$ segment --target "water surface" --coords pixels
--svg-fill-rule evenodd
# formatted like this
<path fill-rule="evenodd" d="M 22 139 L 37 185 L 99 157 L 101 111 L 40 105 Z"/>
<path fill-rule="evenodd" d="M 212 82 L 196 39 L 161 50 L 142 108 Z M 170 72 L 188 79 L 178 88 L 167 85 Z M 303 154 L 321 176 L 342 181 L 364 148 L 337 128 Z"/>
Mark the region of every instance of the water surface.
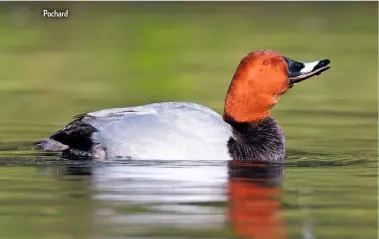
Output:
<path fill-rule="evenodd" d="M 329 239 L 377 238 L 377 234 L 378 84 L 378 27 L 377 2 L 315 3 L 246 3 L 92 3 L 49 3 L 52 8 L 70 8 L 73 17 L 65 21 L 45 21 L 40 16 L 41 5 L 34 3 L 1 3 L 0 12 L 0 109 L 0 238 L 50 239 L 83 238 L 109 239 L 128 238 L 168 238 Z M 226 90 L 239 60 L 250 51 L 261 48 L 272 48 L 295 60 L 306 61 L 328 58 L 332 60 L 332 69 L 297 85 L 281 98 L 271 114 L 282 126 L 287 138 L 287 160 L 284 166 L 260 164 L 229 164 L 221 162 L 197 162 L 117 160 L 105 163 L 71 161 L 34 151 L 29 147 L 33 141 L 47 136 L 65 125 L 73 115 L 103 108 L 128 106 L 159 101 L 189 101 L 201 103 L 221 113 Z"/>

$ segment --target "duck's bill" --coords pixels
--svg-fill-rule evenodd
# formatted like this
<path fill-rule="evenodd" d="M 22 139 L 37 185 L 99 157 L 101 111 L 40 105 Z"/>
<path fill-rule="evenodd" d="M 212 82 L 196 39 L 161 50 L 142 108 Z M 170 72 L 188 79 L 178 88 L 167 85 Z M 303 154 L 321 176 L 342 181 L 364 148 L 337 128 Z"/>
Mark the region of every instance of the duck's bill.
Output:
<path fill-rule="evenodd" d="M 328 59 L 307 63 L 303 63 L 292 60 L 288 58 L 284 57 L 285 61 L 287 62 L 288 68 L 288 75 L 291 87 L 295 84 L 300 82 L 313 76 L 318 75 L 327 70 L 330 69 L 330 60 Z"/>

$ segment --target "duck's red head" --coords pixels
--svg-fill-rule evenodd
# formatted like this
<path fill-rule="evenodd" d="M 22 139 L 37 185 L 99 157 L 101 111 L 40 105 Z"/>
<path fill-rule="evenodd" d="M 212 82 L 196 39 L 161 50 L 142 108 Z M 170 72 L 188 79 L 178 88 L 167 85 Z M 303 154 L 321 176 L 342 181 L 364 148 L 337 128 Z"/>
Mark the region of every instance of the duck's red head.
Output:
<path fill-rule="evenodd" d="M 224 118 L 238 122 L 254 122 L 270 115 L 270 109 L 277 103 L 279 96 L 283 94 L 290 88 L 297 83 L 320 73 L 330 68 L 328 59 L 307 63 L 298 62 L 285 57 L 278 53 L 271 50 L 258 50 L 249 54 L 242 59 L 234 75 L 227 94 L 225 102 Z"/>

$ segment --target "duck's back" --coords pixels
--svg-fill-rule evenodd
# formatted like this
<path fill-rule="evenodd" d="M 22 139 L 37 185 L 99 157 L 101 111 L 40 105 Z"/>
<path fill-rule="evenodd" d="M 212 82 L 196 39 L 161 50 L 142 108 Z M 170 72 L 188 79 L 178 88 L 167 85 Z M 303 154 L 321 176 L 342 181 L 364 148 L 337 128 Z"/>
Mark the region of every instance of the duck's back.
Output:
<path fill-rule="evenodd" d="M 91 125 L 95 130 L 91 135 L 91 139 L 94 144 L 98 144 L 104 148 L 108 158 L 119 157 L 129 157 L 141 159 L 160 159 L 167 160 L 171 159 L 182 160 L 228 160 L 229 156 L 227 147 L 227 143 L 231 136 L 231 126 L 225 122 L 219 114 L 204 106 L 195 103 L 175 102 L 163 102 L 134 107 L 108 109 L 84 114 L 80 116 L 80 121 L 84 124 Z"/>

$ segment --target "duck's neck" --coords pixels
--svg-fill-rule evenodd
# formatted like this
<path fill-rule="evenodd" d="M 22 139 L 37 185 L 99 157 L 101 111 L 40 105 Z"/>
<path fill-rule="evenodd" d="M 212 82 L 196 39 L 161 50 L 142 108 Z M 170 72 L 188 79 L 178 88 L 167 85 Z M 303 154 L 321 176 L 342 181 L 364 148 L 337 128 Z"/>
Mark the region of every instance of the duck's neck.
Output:
<path fill-rule="evenodd" d="M 249 85 L 249 82 L 245 80 L 240 80 L 237 74 L 232 81 L 231 85 L 230 85 L 225 99 L 224 116 L 232 117 L 235 121 L 240 122 L 250 122 L 250 123 L 258 121 L 259 119 L 266 118 L 270 116 L 270 109 L 277 103 L 278 97 L 274 95 L 262 92 L 263 91 L 257 90 L 261 87 L 256 87 Z"/>
<path fill-rule="evenodd" d="M 228 142 L 229 152 L 233 159 L 240 160 L 267 161 L 280 161 L 284 160 L 285 154 L 285 141 L 283 133 L 279 125 L 274 119 L 270 118 L 270 109 L 277 103 L 280 93 L 269 93 L 273 90 L 263 82 L 254 78 L 255 72 L 248 71 L 242 61 L 238 68 L 229 87 L 225 101 L 224 116 L 224 120 L 233 127 L 233 135 Z"/>
<path fill-rule="evenodd" d="M 285 158 L 285 138 L 282 130 L 279 124 L 275 120 L 270 117 L 263 118 L 257 121 L 251 123 L 237 122 L 233 118 L 226 115 L 223 119 L 233 127 L 233 135 L 228 142 L 228 149 L 232 159 L 237 160 L 259 161 L 272 162 L 282 162 Z"/>

